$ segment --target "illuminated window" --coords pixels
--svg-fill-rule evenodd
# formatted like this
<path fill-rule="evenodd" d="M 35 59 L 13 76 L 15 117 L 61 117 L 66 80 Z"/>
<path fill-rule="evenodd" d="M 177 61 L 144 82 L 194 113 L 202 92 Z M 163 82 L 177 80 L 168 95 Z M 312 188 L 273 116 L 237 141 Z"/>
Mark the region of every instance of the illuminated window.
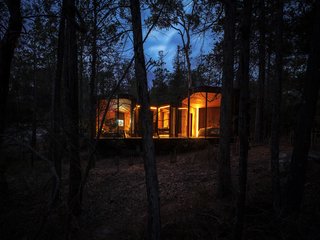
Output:
<path fill-rule="evenodd" d="M 124 125 L 124 120 L 120 119 L 118 119 L 118 125 L 119 127 L 123 127 Z"/>

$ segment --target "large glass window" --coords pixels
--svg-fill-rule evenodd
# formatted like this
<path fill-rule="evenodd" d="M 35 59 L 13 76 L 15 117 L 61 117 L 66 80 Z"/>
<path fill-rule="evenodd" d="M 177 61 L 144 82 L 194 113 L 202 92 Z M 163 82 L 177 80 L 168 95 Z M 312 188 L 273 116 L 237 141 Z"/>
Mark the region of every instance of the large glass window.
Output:
<path fill-rule="evenodd" d="M 170 105 L 165 105 L 167 106 L 160 106 L 158 109 L 158 135 L 164 137 L 169 137 L 170 131 Z"/>
<path fill-rule="evenodd" d="M 187 137 L 187 131 L 189 131 L 189 137 L 205 137 L 216 136 L 219 134 L 220 122 L 220 112 L 221 94 L 209 92 L 197 92 L 190 95 L 189 123 L 187 118 L 188 110 L 188 98 L 186 98 L 182 101 L 181 114 L 181 137 Z"/>
<path fill-rule="evenodd" d="M 107 104 L 107 100 L 100 100 L 98 104 L 98 115 L 96 128 L 97 132 L 103 122 L 102 131 L 102 136 L 107 137 L 127 137 L 132 135 L 132 119 L 131 121 L 132 113 L 132 102 L 130 99 L 122 98 L 117 98 L 112 100 L 111 98 L 108 110 L 106 111 Z M 103 121 L 104 113 L 105 117 L 104 122 Z"/>

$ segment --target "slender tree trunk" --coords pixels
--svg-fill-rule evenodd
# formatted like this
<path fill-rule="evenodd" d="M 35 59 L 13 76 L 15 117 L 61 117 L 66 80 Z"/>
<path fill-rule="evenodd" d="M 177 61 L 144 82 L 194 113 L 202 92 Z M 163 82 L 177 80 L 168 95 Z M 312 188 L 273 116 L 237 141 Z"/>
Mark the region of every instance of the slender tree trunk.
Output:
<path fill-rule="evenodd" d="M 183 40 L 183 48 L 184 50 L 187 63 L 187 77 L 188 77 L 187 81 L 188 90 L 187 88 L 188 102 L 188 107 L 187 116 L 188 114 L 187 121 L 187 137 L 190 137 L 190 127 L 193 127 L 191 126 L 190 125 L 190 94 L 192 83 L 191 63 L 190 60 L 190 38 L 189 31 L 186 31 L 187 38 L 187 42 L 184 41 L 183 36 L 181 36 Z"/>
<path fill-rule="evenodd" d="M 313 34 L 311 41 L 310 50 L 302 98 L 302 102 L 298 116 L 297 123 L 295 130 L 294 141 L 291 163 L 289 176 L 288 180 L 286 206 L 285 206 L 287 213 L 299 213 L 303 198 L 304 188 L 308 158 L 308 153 L 310 146 L 311 133 L 319 94 L 320 83 L 319 79 L 320 71 L 320 24 L 319 26 L 320 18 L 320 2 L 316 0 L 315 7 L 314 18 L 313 25 L 314 23 Z"/>
<path fill-rule="evenodd" d="M 37 140 L 37 134 L 36 136 L 37 128 L 37 91 L 36 89 L 37 85 L 36 74 L 34 71 L 33 82 L 33 108 L 32 125 L 32 130 L 31 143 L 31 147 L 35 150 L 36 150 Z M 31 163 L 32 168 L 34 166 L 34 162 L 36 158 L 36 156 L 33 152 L 32 154 Z"/>
<path fill-rule="evenodd" d="M 84 38 L 81 34 L 79 37 L 79 117 L 81 125 L 84 123 L 85 114 L 84 97 L 83 91 L 84 89 L 84 73 L 83 75 L 84 71 Z"/>
<path fill-rule="evenodd" d="M 16 47 L 21 32 L 22 26 L 22 19 L 20 9 L 20 4 L 21 4 L 20 0 L 6 0 L 5 2 L 8 8 L 10 14 L 9 23 L 7 30 L 0 42 L 0 135 L 2 135 L 5 127 L 6 107 L 9 88 L 9 84 L 11 65 L 12 60 L 14 55 L 14 51 Z"/>
<path fill-rule="evenodd" d="M 272 70 L 272 66 L 271 61 L 272 53 L 270 43 L 268 44 L 267 57 L 266 75 L 265 88 L 265 96 L 266 96 L 265 100 L 264 119 L 265 117 L 264 133 L 264 137 L 268 138 L 269 139 L 271 135 L 270 132 L 272 130 L 270 130 L 271 114 L 271 86 Z M 271 41 L 271 37 L 269 34 L 269 39 L 268 37 L 269 42 Z"/>
<path fill-rule="evenodd" d="M 32 130 L 31 143 L 31 147 L 35 150 L 36 150 L 37 140 L 37 134 L 36 136 L 37 128 L 37 81 L 36 76 L 37 78 L 36 58 L 37 59 L 35 54 L 34 57 L 33 76 L 33 107 L 32 126 Z M 34 165 L 34 162 L 36 158 L 36 154 L 34 153 L 32 153 L 31 163 L 31 167 L 35 166 Z"/>
<path fill-rule="evenodd" d="M 51 140 L 51 158 L 54 163 L 55 169 L 59 178 L 61 183 L 62 163 L 61 161 L 62 157 L 62 141 L 61 130 L 62 120 L 61 115 L 62 107 L 61 109 L 62 93 L 62 73 L 64 62 L 63 55 L 64 57 L 64 46 L 65 38 L 64 40 L 65 24 L 65 14 L 62 9 L 60 18 L 58 38 L 57 57 L 57 62 L 54 82 L 53 85 L 52 110 L 52 116 L 51 125 L 53 136 Z M 60 186 L 55 186 L 53 190 L 54 190 L 53 195 L 54 202 L 57 203 L 60 199 Z"/>
<path fill-rule="evenodd" d="M 283 69 L 282 45 L 282 41 L 283 9 L 283 0 L 276 0 L 276 35 L 275 46 L 276 50 L 275 63 L 275 77 L 271 79 L 271 101 L 272 109 L 271 132 L 271 162 L 272 180 L 273 202 L 273 207 L 276 213 L 278 213 L 280 209 L 281 203 L 280 177 L 279 170 L 279 154 L 280 120 L 281 92 L 282 73 Z"/>
<path fill-rule="evenodd" d="M 81 175 L 81 169 L 79 151 L 79 115 L 78 92 L 78 80 L 77 57 L 77 44 L 75 20 L 75 0 L 64 0 L 65 4 L 66 22 L 65 34 L 64 57 L 63 71 L 64 93 L 64 122 L 65 130 L 68 142 L 70 167 L 69 170 L 69 189 L 68 204 L 70 211 L 73 215 L 78 216 L 81 214 L 81 199 L 80 195 Z"/>
<path fill-rule="evenodd" d="M 161 227 L 160 218 L 160 210 L 159 189 L 156 165 L 156 161 L 154 151 L 154 145 L 152 137 L 153 133 L 152 128 L 152 115 L 150 109 L 149 94 L 148 92 L 147 77 L 145 65 L 145 61 L 143 48 L 142 31 L 141 23 L 140 4 L 140 0 L 130 0 L 130 5 L 131 11 L 134 43 L 135 65 L 135 71 L 138 88 L 138 94 L 141 105 L 142 134 L 143 153 L 147 192 L 148 204 L 148 238 L 153 240 L 160 239 L 160 231 Z"/>
<path fill-rule="evenodd" d="M 264 110 L 264 95 L 265 73 L 265 60 L 266 56 L 265 39 L 265 1 L 263 0 L 259 0 L 259 7 L 260 13 L 258 21 L 259 33 L 259 41 L 258 45 L 259 57 L 259 70 L 258 87 L 256 104 L 255 127 L 255 142 L 258 143 L 262 143 L 263 137 L 263 132 Z"/>
<path fill-rule="evenodd" d="M 95 88 L 97 64 L 97 30 L 97 0 L 93 0 L 93 11 L 94 17 L 93 21 L 92 40 L 92 44 L 91 55 L 92 59 L 91 64 L 90 87 L 90 139 L 94 139 L 96 135 L 96 97 L 96 93 Z M 94 159 L 91 160 L 92 163 L 92 167 L 94 167 L 95 163 Z M 90 157 L 94 158 L 95 156 L 93 153 Z"/>
<path fill-rule="evenodd" d="M 9 23 L 7 30 L 0 42 L 0 150 L 2 147 L 2 136 L 5 130 L 6 110 L 7 100 L 9 88 L 9 84 L 11 65 L 14 54 L 15 49 L 21 32 L 22 26 L 22 19 L 20 9 L 21 0 L 6 0 L 5 2 L 8 8 L 10 14 Z M 0 159 L 0 193 L 7 193 L 7 182 L 5 178 L 5 163 L 1 163 L 1 162 L 6 160 L 1 155 Z"/>
<path fill-rule="evenodd" d="M 79 122 L 81 127 L 83 127 L 84 122 L 86 115 L 86 106 L 84 100 L 84 91 L 86 83 L 84 77 L 84 54 L 85 40 L 86 36 L 83 36 L 82 34 L 78 34 L 78 41 L 79 47 L 78 45 L 79 50 L 78 54 L 79 60 L 79 69 L 78 73 L 79 81 Z M 84 6 L 80 3 L 84 2 L 80 0 L 76 0 L 76 6 L 78 9 L 80 13 L 86 10 Z"/>
<path fill-rule="evenodd" d="M 235 31 L 235 2 L 232 0 L 225 2 L 225 16 L 224 31 L 223 54 L 223 67 L 222 90 L 221 108 L 220 121 L 220 136 L 219 155 L 218 174 L 217 195 L 220 197 L 224 197 L 230 194 L 232 191 L 231 172 L 230 167 L 230 144 L 232 132 L 232 107 L 233 91 L 234 69 L 233 67 L 234 63 L 234 53 Z"/>
<path fill-rule="evenodd" d="M 240 91 L 239 116 L 239 136 L 240 144 L 239 167 L 239 188 L 237 200 L 236 215 L 236 221 L 234 231 L 234 239 L 242 240 L 242 235 L 245 216 L 246 189 L 247 183 L 247 161 L 248 157 L 249 137 L 249 67 L 250 45 L 251 11 L 252 13 L 252 0 L 244 0 L 244 6 L 242 16 L 242 20 L 240 28 L 240 32 L 241 36 L 240 41 L 240 47 L 239 76 Z"/>

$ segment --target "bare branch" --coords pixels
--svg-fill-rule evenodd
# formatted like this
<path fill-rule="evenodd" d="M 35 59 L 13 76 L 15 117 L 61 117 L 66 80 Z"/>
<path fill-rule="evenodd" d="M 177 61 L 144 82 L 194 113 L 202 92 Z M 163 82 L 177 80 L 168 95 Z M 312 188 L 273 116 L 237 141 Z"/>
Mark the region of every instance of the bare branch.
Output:
<path fill-rule="evenodd" d="M 93 147 L 90 154 L 88 163 L 85 170 L 80 189 L 80 194 L 82 195 L 87 179 L 88 178 L 93 159 L 92 155 L 95 154 L 98 140 L 99 140 L 102 132 L 102 128 L 105 121 L 107 111 L 108 111 L 110 104 L 110 102 L 112 98 L 120 86 L 125 77 L 128 73 L 132 65 L 134 60 L 134 55 L 131 59 L 124 72 L 117 84 L 113 89 L 108 98 L 107 105 L 103 112 L 103 118 L 101 122 L 101 124 L 98 129 L 97 135 L 95 139 L 95 144 L 94 142 Z M 143 38 L 143 43 L 146 41 L 154 27 L 155 27 L 166 4 L 166 1 L 164 1 L 163 5 L 157 17 L 148 31 L 144 39 Z"/>
<path fill-rule="evenodd" d="M 39 17 L 52 18 L 56 18 L 60 17 L 58 15 L 48 14 L 38 14 L 36 15 L 32 15 L 22 16 L 22 19 L 30 19 Z"/>

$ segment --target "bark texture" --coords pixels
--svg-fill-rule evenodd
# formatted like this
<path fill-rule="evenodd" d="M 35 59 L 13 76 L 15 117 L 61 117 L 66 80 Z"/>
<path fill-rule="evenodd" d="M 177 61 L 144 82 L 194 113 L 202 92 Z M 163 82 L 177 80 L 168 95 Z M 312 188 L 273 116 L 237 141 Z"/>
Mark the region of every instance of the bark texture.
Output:
<path fill-rule="evenodd" d="M 318 101 L 320 84 L 319 78 L 320 70 L 320 44 L 319 46 L 320 38 L 320 2 L 316 0 L 313 25 L 314 23 L 313 34 L 311 39 L 310 52 L 307 66 L 306 77 L 303 91 L 302 102 L 298 116 L 296 128 L 295 130 L 293 151 L 292 156 L 289 176 L 288 181 L 286 208 L 288 213 L 299 213 L 303 199 L 307 165 L 308 159 L 308 152 L 310 147 L 310 143 L 312 127 L 316 111 L 317 101 Z"/>
<path fill-rule="evenodd" d="M 265 37 L 265 1 L 263 0 L 259 0 L 259 8 L 260 12 L 258 21 L 259 35 L 258 49 L 259 53 L 259 68 L 258 87 L 256 103 L 255 127 L 255 132 L 254 139 L 256 143 L 262 143 L 264 135 L 263 136 L 264 108 L 264 91 L 266 68 L 265 60 L 266 56 Z"/>
<path fill-rule="evenodd" d="M 62 118 L 61 114 L 62 108 L 61 109 L 62 93 L 62 71 L 64 63 L 63 59 L 64 53 L 64 44 L 65 38 L 64 34 L 65 30 L 65 18 L 64 13 L 62 8 L 60 19 L 58 37 L 57 58 L 56 56 L 57 62 L 55 76 L 53 86 L 52 109 L 52 114 L 51 125 L 53 136 L 51 140 L 51 158 L 53 162 L 58 176 L 61 183 L 62 162 L 61 164 L 62 154 L 62 138 L 61 134 Z M 56 204 L 60 199 L 60 186 L 55 186 L 55 189 L 53 193 L 53 199 Z"/>
<path fill-rule="evenodd" d="M 2 146 L 2 136 L 4 132 L 5 128 L 6 114 L 6 109 L 9 86 L 10 73 L 12 60 L 14 55 L 14 51 L 16 47 L 19 37 L 21 33 L 22 25 L 22 19 L 20 9 L 21 0 L 7 0 L 5 2 L 8 8 L 10 16 L 9 20 L 9 24 L 6 32 L 0 42 L 0 150 Z M 5 177 L 6 163 L 1 161 L 5 161 L 4 157 L 1 153 L 0 160 L 0 193 L 6 194 L 8 189 L 7 181 Z"/>
<path fill-rule="evenodd" d="M 7 6 L 10 14 L 9 23 L 7 30 L 4 36 L 0 42 L 0 134 L 4 134 L 3 133 L 5 127 L 6 107 L 9 88 L 9 84 L 11 65 L 17 43 L 21 33 L 22 27 L 22 20 L 20 8 L 21 2 L 20 0 L 6 0 L 5 3 Z"/>
<path fill-rule="evenodd" d="M 281 203 L 280 177 L 279 170 L 279 147 L 280 125 L 281 95 L 282 89 L 281 91 L 283 68 L 282 43 L 283 33 L 283 0 L 275 0 L 276 18 L 276 22 L 275 51 L 276 49 L 275 58 L 275 77 L 271 79 L 271 102 L 272 108 L 271 131 L 271 144 L 270 148 L 271 152 L 271 161 L 272 181 L 273 203 L 273 207 L 276 213 L 278 213 L 280 209 Z"/>
<path fill-rule="evenodd" d="M 92 34 L 91 58 L 91 65 L 90 84 L 89 82 L 90 88 L 90 114 L 91 120 L 90 122 L 92 123 L 90 131 L 91 136 L 90 136 L 92 139 L 95 138 L 96 133 L 95 128 L 96 107 L 95 87 L 97 67 L 97 30 L 98 32 L 97 25 L 97 1 L 93 0 L 93 14 L 94 14 Z"/>
<path fill-rule="evenodd" d="M 138 0 L 130 0 L 130 6 L 132 18 L 133 35 L 134 43 L 135 65 L 135 71 L 138 88 L 138 95 L 141 105 L 142 136 L 143 152 L 144 163 L 146 182 L 148 205 L 148 238 L 153 240 L 160 239 L 160 231 L 161 227 L 160 220 L 160 210 L 159 191 L 159 187 L 156 166 L 156 161 L 154 151 L 154 145 L 152 137 L 152 114 L 150 111 L 150 105 L 147 81 L 147 77 L 145 65 L 145 61 L 143 48 L 142 29 L 141 24 L 140 1 Z"/>
<path fill-rule="evenodd" d="M 237 239 L 241 240 L 243 235 L 243 227 L 245 219 L 245 206 L 246 198 L 247 176 L 247 166 L 249 141 L 249 67 L 250 45 L 251 11 L 252 13 L 252 0 L 244 0 L 244 6 L 242 16 L 242 20 L 240 28 L 240 48 L 239 77 L 240 88 L 239 119 L 239 138 L 240 142 L 239 165 L 239 187 L 237 200 L 236 213 L 236 221 L 234 231 L 233 233 L 234 235 L 233 239 Z"/>
<path fill-rule="evenodd" d="M 93 0 L 92 5 L 93 3 L 93 15 L 94 13 L 92 36 L 92 40 L 91 59 L 92 57 L 91 65 L 90 84 L 89 82 L 90 90 L 90 138 L 93 139 L 96 137 L 96 89 L 97 57 L 97 35 L 98 31 L 97 26 L 97 10 L 98 5 L 97 0 Z M 95 154 L 91 154 L 90 156 L 91 167 L 95 167 Z"/>
<path fill-rule="evenodd" d="M 78 92 L 78 80 L 77 57 L 77 44 L 75 18 L 76 11 L 75 0 L 64 0 L 64 10 L 66 17 L 65 39 L 64 44 L 64 53 L 63 76 L 63 88 L 64 92 L 63 96 L 64 102 L 64 125 L 68 143 L 70 167 L 69 170 L 69 189 L 68 204 L 70 211 L 73 215 L 78 216 L 81 214 L 81 199 L 80 195 L 81 175 L 81 169 L 79 151 L 79 115 Z"/>
<path fill-rule="evenodd" d="M 230 144 L 232 132 L 232 107 L 233 91 L 234 69 L 234 53 L 235 31 L 235 2 L 232 0 L 225 2 L 225 14 L 224 31 L 223 54 L 223 67 L 222 90 L 221 108 L 220 123 L 220 138 L 219 155 L 218 174 L 217 195 L 220 197 L 224 197 L 230 194 L 232 190 L 231 176 L 230 165 Z"/>

